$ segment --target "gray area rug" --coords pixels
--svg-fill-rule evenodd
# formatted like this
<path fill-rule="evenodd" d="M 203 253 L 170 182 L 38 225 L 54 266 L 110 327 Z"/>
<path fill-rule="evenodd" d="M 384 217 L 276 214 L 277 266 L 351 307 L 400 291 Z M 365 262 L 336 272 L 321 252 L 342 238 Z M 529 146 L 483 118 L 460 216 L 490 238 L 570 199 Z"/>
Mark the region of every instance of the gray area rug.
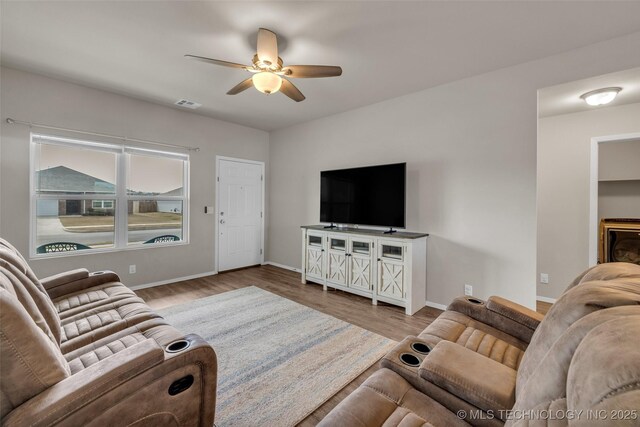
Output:
<path fill-rule="evenodd" d="M 214 348 L 218 357 L 218 384 L 215 425 L 219 426 L 293 426 L 301 421 L 390 350 L 396 342 L 261 289 L 251 286 L 160 310 L 160 314 L 171 324 L 185 333 L 196 333 L 208 341 Z"/>

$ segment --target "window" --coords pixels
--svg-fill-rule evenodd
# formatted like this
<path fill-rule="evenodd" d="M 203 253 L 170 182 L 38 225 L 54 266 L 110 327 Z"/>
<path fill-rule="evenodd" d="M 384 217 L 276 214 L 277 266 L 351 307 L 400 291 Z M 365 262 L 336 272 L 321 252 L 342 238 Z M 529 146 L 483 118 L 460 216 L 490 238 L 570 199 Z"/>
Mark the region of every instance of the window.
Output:
<path fill-rule="evenodd" d="M 117 145 L 32 134 L 32 254 L 37 255 L 74 251 L 98 250 L 115 250 L 187 241 L 188 205 L 188 181 L 189 159 L 188 155 Z"/>
<path fill-rule="evenodd" d="M 114 201 L 110 200 L 93 200 L 92 203 L 92 208 L 95 209 L 112 209 L 114 206 Z"/>

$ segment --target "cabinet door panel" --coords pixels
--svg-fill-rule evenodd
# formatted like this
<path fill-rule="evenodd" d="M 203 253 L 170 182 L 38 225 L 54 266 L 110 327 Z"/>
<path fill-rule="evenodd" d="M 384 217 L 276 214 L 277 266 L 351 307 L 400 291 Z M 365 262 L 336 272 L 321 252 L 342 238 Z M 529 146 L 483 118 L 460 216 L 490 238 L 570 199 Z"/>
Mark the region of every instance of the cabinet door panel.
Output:
<path fill-rule="evenodd" d="M 382 260 L 380 263 L 380 268 L 378 294 L 388 297 L 400 300 L 404 299 L 404 265 L 401 263 L 393 262 Z"/>
<path fill-rule="evenodd" d="M 352 255 L 350 262 L 351 263 L 350 270 L 350 287 L 357 288 L 363 290 L 372 290 L 372 262 L 370 257 L 360 257 Z"/>
<path fill-rule="evenodd" d="M 323 265 L 324 263 L 323 256 L 324 252 L 320 248 L 308 247 L 307 251 L 307 255 L 306 276 L 312 277 L 320 279 L 324 279 Z"/>
<path fill-rule="evenodd" d="M 345 252 L 329 252 L 328 273 L 328 280 L 337 284 L 346 285 L 347 269 L 347 258 Z"/>

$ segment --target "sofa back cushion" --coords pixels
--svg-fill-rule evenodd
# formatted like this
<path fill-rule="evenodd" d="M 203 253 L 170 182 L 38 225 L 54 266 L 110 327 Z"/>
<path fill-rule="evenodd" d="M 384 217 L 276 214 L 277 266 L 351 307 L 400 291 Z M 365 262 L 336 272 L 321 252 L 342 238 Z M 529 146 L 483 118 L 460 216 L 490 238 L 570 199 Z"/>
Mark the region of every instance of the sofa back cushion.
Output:
<path fill-rule="evenodd" d="M 70 375 L 69 367 L 59 348 L 34 320 L 32 316 L 14 294 L 6 288 L 6 278 L 2 277 L 5 286 L 0 287 L 0 353 L 0 376 L 2 380 L 0 388 L 0 418 L 2 418 L 14 408 L 62 380 Z"/>
<path fill-rule="evenodd" d="M 595 328 L 607 322 L 618 319 L 634 317 L 640 323 L 640 307 L 628 305 L 601 310 L 590 314 L 582 318 L 569 327 L 552 346 L 533 372 L 529 380 L 520 391 L 513 409 L 517 411 L 526 411 L 540 406 L 544 407 L 552 402 L 565 399 L 567 395 L 567 383 L 569 370 L 574 354 L 586 336 Z"/>
<path fill-rule="evenodd" d="M 516 393 L 517 397 L 525 385 L 542 360 L 555 343 L 573 323 L 591 313 L 606 308 L 630 305 L 640 305 L 640 266 L 631 264 L 617 263 L 613 264 L 604 264 L 591 269 L 583 278 L 578 285 L 565 292 L 550 309 L 536 330 L 519 366 Z M 590 280 L 598 278 L 602 280 Z"/>
<path fill-rule="evenodd" d="M 640 309 L 637 316 L 626 316 L 606 322 L 592 329 L 576 349 L 569 368 L 567 380 L 567 407 L 575 411 L 601 411 L 608 416 L 607 422 L 617 425 L 638 425 L 640 416 L 637 412 L 640 408 L 640 346 L 637 341 L 640 336 Z M 616 421 L 612 409 L 620 415 Z M 631 416 L 630 410 L 636 410 L 635 416 Z"/>
<path fill-rule="evenodd" d="M 637 410 L 640 406 L 640 347 L 637 343 L 637 338 L 640 334 L 640 306 L 628 306 L 601 310 L 584 317 L 571 327 L 555 344 L 517 398 L 512 417 L 504 427 L 580 425 L 623 425 L 636 426 L 638 422 Z M 544 419 L 545 414 L 552 414 L 552 418 Z M 611 419 L 618 414 L 618 419 Z"/>
<path fill-rule="evenodd" d="M 0 259 L 0 288 L 7 290 L 10 294 L 14 296 L 23 307 L 31 318 L 37 327 L 41 329 L 44 334 L 50 339 L 52 343 L 58 344 L 49 325 L 44 318 L 37 304 L 32 295 L 14 274 L 3 266 L 3 261 Z"/>
<path fill-rule="evenodd" d="M 0 239 L 0 268 L 10 273 L 11 278 L 14 287 L 23 287 L 30 295 L 48 326 L 51 333 L 59 346 L 61 340 L 60 323 L 60 319 L 54 305 L 46 291 L 31 269 L 26 261 L 18 251 L 11 245 L 6 240 Z"/>

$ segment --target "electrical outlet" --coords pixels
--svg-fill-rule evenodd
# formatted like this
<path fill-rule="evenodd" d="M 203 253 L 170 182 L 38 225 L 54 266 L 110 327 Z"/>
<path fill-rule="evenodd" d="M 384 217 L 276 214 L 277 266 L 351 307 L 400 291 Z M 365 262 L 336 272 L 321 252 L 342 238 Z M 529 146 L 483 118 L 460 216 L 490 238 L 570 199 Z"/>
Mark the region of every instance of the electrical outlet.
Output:
<path fill-rule="evenodd" d="M 540 283 L 544 284 L 548 284 L 549 282 L 549 275 L 546 273 L 541 273 L 540 276 Z"/>
<path fill-rule="evenodd" d="M 135 274 L 136 272 L 136 265 L 130 265 L 129 268 L 129 274 Z"/>
<path fill-rule="evenodd" d="M 465 284 L 464 287 L 464 294 L 467 296 L 469 296 L 473 295 L 473 289 L 472 285 Z"/>

